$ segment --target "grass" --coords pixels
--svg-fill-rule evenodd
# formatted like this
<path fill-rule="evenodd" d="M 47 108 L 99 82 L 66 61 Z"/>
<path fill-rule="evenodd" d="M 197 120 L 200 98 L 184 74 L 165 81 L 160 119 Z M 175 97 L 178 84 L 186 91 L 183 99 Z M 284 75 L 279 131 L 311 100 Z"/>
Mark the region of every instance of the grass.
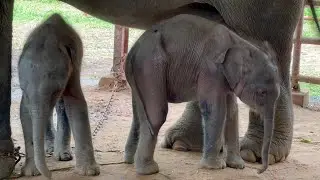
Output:
<path fill-rule="evenodd" d="M 315 22 L 312 20 L 304 20 L 303 29 L 303 36 L 306 37 L 320 37 L 320 34 L 317 29 L 316 26 Z M 308 16 L 312 17 L 312 14 L 310 8 L 305 8 L 304 12 L 304 16 Z M 316 13 L 318 18 L 320 19 L 320 8 L 316 8 Z"/>
<path fill-rule="evenodd" d="M 86 16 L 85 13 L 69 5 L 56 0 L 15 0 L 14 11 L 13 24 L 23 24 L 31 22 L 29 21 L 37 22 L 37 23 L 48 17 L 50 15 L 55 12 L 59 13 L 65 18 L 67 22 L 74 25 L 89 28 L 113 28 L 112 24 L 101 20 L 89 15 Z M 320 33 L 317 31 L 315 23 L 312 21 L 304 21 L 304 25 L 303 34 L 304 37 L 320 37 Z M 316 85 L 304 83 L 300 83 L 302 89 L 309 89 L 311 96 L 320 96 L 320 85 Z M 304 16 L 312 16 L 310 8 L 305 8 L 304 12 Z M 320 8 L 316 8 L 317 15 L 320 19 Z"/>
<path fill-rule="evenodd" d="M 320 85 L 312 84 L 301 82 L 299 82 L 300 88 L 300 89 L 304 89 L 309 91 L 309 95 L 312 96 L 320 96 Z"/>
<path fill-rule="evenodd" d="M 67 22 L 74 25 L 79 26 L 90 28 L 113 28 L 113 24 L 106 22 L 92 16 L 88 15 L 86 17 L 85 13 L 69 5 L 59 1 L 55 0 L 16 0 L 14 5 L 14 9 L 13 24 L 24 24 L 32 21 L 36 22 L 40 22 L 55 12 L 61 14 L 65 18 Z"/>
<path fill-rule="evenodd" d="M 312 20 L 304 20 L 303 29 L 303 36 L 306 37 L 312 37 L 312 38 L 316 37 L 320 37 L 320 34 L 317 29 L 316 26 L 315 22 Z M 300 88 L 308 90 L 310 94 L 310 96 L 320 96 L 320 85 L 312 84 L 301 82 L 299 82 Z M 310 8 L 305 8 L 304 12 L 304 16 L 308 16 L 312 17 L 312 14 Z M 320 8 L 316 8 L 316 13 L 319 20 L 320 18 Z"/>

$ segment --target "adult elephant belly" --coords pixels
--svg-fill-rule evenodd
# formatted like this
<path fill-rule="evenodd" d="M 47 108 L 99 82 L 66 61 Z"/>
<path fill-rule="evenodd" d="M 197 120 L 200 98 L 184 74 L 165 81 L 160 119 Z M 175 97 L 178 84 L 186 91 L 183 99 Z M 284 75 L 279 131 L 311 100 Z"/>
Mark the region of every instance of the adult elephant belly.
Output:
<path fill-rule="evenodd" d="M 175 10 L 186 5 L 190 4 L 194 2 L 193 0 L 106 0 L 108 1 L 100 0 L 94 0 L 96 1 L 88 0 L 60 0 L 71 5 L 98 18 L 112 23 L 135 28 L 145 29 L 149 27 L 160 20 L 172 15 L 168 14 L 175 14 Z"/>
<path fill-rule="evenodd" d="M 291 96 L 289 77 L 289 72 L 293 33 L 303 8 L 303 1 L 299 0 L 289 0 L 285 1 L 281 0 L 246 0 L 242 1 L 236 0 L 201 0 L 197 1 L 187 0 L 110 0 L 106 1 L 76 0 L 61 0 L 77 8 L 93 15 L 99 18 L 113 23 L 130 27 L 145 29 L 159 21 L 180 13 L 187 13 L 195 10 L 200 13 L 205 12 L 208 16 L 208 11 L 212 10 L 208 6 L 214 7 L 221 15 L 226 24 L 240 35 L 250 40 L 264 40 L 269 41 L 277 53 L 278 61 L 278 65 L 282 80 L 281 96 L 278 101 L 275 123 L 274 134 L 270 151 L 270 164 L 282 161 L 288 156 L 291 147 L 293 126 L 293 110 Z M 197 102 L 189 102 L 184 112 L 174 125 L 168 129 L 162 147 L 171 148 L 178 150 L 200 150 L 202 147 L 202 137 L 201 118 L 199 108 Z M 261 150 L 263 134 L 263 124 L 258 115 L 250 111 L 248 130 L 241 142 L 241 156 L 245 161 L 255 162 L 261 160 Z M 201 10 L 201 6 L 188 6 L 191 5 L 200 5 L 197 3 L 205 3 L 203 11 Z"/>

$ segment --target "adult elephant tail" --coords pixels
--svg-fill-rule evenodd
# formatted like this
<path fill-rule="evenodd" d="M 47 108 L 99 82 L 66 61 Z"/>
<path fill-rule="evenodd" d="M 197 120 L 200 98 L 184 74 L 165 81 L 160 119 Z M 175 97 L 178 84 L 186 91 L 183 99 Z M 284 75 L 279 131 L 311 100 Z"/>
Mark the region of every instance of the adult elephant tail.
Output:
<path fill-rule="evenodd" d="M 320 27 L 319 23 L 315 9 L 314 2 L 313 0 L 307 0 L 308 3 L 311 9 L 312 15 L 315 22 L 318 30 L 320 34 Z"/>

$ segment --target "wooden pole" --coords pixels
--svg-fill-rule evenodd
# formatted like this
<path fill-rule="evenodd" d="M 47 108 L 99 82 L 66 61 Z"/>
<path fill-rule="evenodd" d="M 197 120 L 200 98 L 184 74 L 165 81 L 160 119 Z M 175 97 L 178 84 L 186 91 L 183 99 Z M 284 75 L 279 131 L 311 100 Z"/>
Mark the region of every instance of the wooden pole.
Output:
<path fill-rule="evenodd" d="M 115 25 L 114 38 L 114 47 L 113 66 L 111 70 L 111 71 L 114 75 L 114 77 L 121 77 L 122 80 L 125 76 L 124 75 L 123 66 L 126 55 L 128 51 L 128 43 L 129 29 L 125 27 L 117 25 Z"/>
<path fill-rule="evenodd" d="M 292 83 L 292 90 L 298 92 L 300 91 L 300 86 L 299 88 L 298 80 L 300 64 L 301 46 L 301 39 L 303 27 L 303 12 L 300 17 L 299 21 L 296 28 L 295 35 L 295 40 L 293 56 L 292 69 L 292 79 L 291 77 Z"/>
<path fill-rule="evenodd" d="M 113 61 L 113 65 L 111 69 L 111 74 L 101 78 L 99 82 L 99 87 L 105 87 L 108 89 L 120 90 L 126 88 L 126 82 L 124 70 L 124 64 L 125 60 L 128 50 L 128 45 L 129 29 L 126 27 L 115 25 L 114 38 L 114 50 Z M 115 87 L 116 89 L 113 88 Z"/>

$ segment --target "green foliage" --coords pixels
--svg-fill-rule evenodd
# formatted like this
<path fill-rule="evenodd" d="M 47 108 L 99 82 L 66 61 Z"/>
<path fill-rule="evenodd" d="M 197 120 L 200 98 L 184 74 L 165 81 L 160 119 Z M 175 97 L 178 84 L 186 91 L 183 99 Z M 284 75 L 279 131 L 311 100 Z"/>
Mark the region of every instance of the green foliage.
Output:
<path fill-rule="evenodd" d="M 94 17 L 89 15 L 85 15 L 85 13 L 69 5 L 59 1 L 55 0 L 16 0 L 14 6 L 14 12 L 13 23 L 27 23 L 31 21 L 39 22 L 42 21 L 49 16 L 54 13 L 58 13 L 62 15 L 70 24 L 82 26 L 90 28 L 111 28 L 114 26 L 110 23 L 106 22 Z"/>
<path fill-rule="evenodd" d="M 309 91 L 311 97 L 312 96 L 320 96 L 320 85 L 312 84 L 301 82 L 299 82 L 300 88 L 301 89 L 305 89 Z"/>
<path fill-rule="evenodd" d="M 314 20 L 304 20 L 303 29 L 303 36 L 306 37 L 320 37 L 320 34 L 317 29 Z M 304 12 L 304 16 L 307 16 L 312 17 L 311 9 L 309 8 L 305 8 Z M 316 8 L 316 13 L 319 20 L 320 18 L 320 8 Z"/>

